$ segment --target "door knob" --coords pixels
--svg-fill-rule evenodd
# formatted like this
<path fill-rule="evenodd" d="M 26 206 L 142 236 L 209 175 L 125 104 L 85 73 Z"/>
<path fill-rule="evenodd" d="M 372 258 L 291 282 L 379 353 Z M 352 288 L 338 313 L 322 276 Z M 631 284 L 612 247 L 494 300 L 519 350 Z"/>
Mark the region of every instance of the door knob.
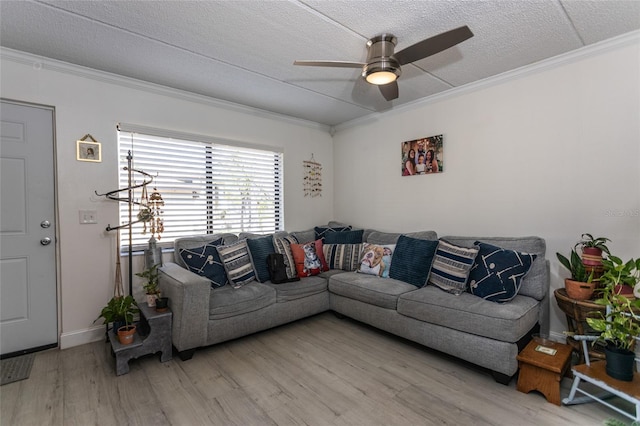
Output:
<path fill-rule="evenodd" d="M 45 246 L 50 244 L 51 242 L 51 238 L 49 237 L 45 237 L 40 240 L 40 243 Z"/>
<path fill-rule="evenodd" d="M 41 222 L 41 227 L 44 228 L 48 228 L 52 225 L 51 224 L 48 220 L 43 220 L 45 221 Z"/>

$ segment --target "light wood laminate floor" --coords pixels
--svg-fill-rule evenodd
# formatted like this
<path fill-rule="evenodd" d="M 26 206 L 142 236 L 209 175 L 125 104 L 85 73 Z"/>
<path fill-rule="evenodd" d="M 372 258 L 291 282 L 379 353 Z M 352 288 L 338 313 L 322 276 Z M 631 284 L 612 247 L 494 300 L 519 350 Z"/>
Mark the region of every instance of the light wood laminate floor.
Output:
<path fill-rule="evenodd" d="M 482 369 L 395 337 L 348 319 L 338 319 L 331 312 L 320 315 L 240 339 L 196 351 L 193 359 L 185 362 L 176 357 L 171 362 L 159 363 L 159 354 L 131 361 L 129 374 L 116 377 L 108 343 L 97 342 L 64 350 L 49 350 L 36 355 L 30 379 L 0 387 L 0 422 L 2 426 L 20 425 L 298 425 L 602 425 L 606 419 L 625 419 L 598 403 L 567 407 L 549 404 L 540 393 L 522 394 L 515 389 L 515 380 L 508 386 L 498 384 Z M 570 379 L 564 379 L 563 396 L 567 395 Z"/>

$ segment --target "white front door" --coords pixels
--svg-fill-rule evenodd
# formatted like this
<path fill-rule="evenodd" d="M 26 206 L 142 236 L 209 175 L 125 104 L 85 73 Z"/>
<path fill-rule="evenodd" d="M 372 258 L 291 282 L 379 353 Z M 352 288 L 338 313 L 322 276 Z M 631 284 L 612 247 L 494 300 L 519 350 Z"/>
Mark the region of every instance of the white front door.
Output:
<path fill-rule="evenodd" d="M 0 104 L 0 330 L 0 355 L 5 355 L 56 346 L 58 342 L 57 317 L 56 234 L 54 171 L 54 112 L 52 108 L 24 104 L 3 100 Z"/>

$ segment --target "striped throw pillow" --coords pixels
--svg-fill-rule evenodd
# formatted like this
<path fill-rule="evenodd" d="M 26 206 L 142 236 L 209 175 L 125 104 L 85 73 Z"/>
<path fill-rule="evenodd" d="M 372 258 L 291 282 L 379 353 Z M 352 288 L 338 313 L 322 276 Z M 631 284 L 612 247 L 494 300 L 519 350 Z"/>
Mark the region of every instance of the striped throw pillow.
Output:
<path fill-rule="evenodd" d="M 359 265 L 359 259 L 362 248 L 362 244 L 323 244 L 323 253 L 326 261 L 330 269 L 336 269 L 348 271 L 355 271 Z"/>
<path fill-rule="evenodd" d="M 429 283 L 435 285 L 443 290 L 456 295 L 460 295 L 466 291 L 467 281 L 475 259 L 479 251 L 479 246 L 474 246 L 470 248 L 458 246 L 441 239 L 438 244 L 431 270 L 429 278 Z"/>
<path fill-rule="evenodd" d="M 244 239 L 228 245 L 222 246 L 218 246 L 217 250 L 226 271 L 229 280 L 232 286 L 236 288 L 255 280 L 256 276 L 253 267 L 246 240 Z"/>

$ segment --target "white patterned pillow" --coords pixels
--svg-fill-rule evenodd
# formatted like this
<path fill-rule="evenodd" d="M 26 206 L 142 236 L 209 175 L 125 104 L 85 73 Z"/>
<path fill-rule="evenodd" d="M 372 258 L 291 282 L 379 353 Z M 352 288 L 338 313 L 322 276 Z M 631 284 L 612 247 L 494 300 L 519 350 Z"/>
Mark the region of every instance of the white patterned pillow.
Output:
<path fill-rule="evenodd" d="M 251 260 L 246 240 L 244 239 L 228 245 L 222 246 L 218 246 L 217 250 L 223 264 L 229 280 L 234 287 L 237 288 L 249 282 L 253 281 L 256 277 Z"/>

